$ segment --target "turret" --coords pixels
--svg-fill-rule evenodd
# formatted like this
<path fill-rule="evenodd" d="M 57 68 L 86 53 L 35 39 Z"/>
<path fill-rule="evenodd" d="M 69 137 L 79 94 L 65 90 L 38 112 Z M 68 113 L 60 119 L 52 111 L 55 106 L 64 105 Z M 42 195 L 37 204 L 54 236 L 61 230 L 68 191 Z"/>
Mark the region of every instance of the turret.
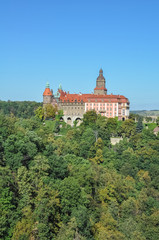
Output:
<path fill-rule="evenodd" d="M 107 90 L 105 86 L 105 79 L 103 75 L 103 71 L 104 70 L 100 69 L 98 79 L 97 77 L 96 84 L 96 88 L 94 90 L 94 94 L 97 95 L 106 95 L 107 94 Z"/>
<path fill-rule="evenodd" d="M 47 83 L 46 86 L 45 90 L 43 94 L 43 104 L 51 104 L 52 103 L 53 93 L 50 89 L 49 83 Z"/>

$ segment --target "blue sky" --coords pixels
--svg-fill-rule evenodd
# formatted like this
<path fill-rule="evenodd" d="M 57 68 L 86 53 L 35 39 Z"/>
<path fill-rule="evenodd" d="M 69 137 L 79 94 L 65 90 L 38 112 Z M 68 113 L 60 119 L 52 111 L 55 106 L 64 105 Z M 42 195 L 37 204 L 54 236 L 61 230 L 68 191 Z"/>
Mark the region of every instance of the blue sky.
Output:
<path fill-rule="evenodd" d="M 102 67 L 106 81 L 106 86 L 108 90 L 108 94 L 122 94 L 129 98 L 131 105 L 131 110 L 150 109 L 159 109 L 159 4 L 158 0 L 86 0 L 4 0 L 0 0 L 0 100 L 29 100 L 42 101 L 42 96 L 47 80 L 55 93 L 60 83 L 66 91 L 74 92 L 91 93 L 95 86 L 99 70 Z"/>

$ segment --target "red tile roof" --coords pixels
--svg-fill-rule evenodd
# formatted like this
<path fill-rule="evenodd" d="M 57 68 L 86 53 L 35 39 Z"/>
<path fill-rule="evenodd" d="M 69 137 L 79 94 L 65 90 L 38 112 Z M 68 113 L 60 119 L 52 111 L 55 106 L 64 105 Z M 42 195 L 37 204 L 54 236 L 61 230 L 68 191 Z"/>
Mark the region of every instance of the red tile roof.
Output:
<path fill-rule="evenodd" d="M 159 126 L 157 126 L 153 131 L 157 133 L 158 131 L 159 133 Z"/>
<path fill-rule="evenodd" d="M 45 88 L 45 90 L 43 94 L 43 96 L 52 96 L 52 91 L 51 93 L 50 88 Z"/>
<path fill-rule="evenodd" d="M 87 102 L 96 102 L 94 101 L 101 102 L 129 102 L 127 98 L 122 95 L 112 95 L 114 94 L 108 95 L 102 95 L 86 94 L 71 94 L 61 91 L 60 100 L 63 102 L 82 102 L 80 101 Z"/>
<path fill-rule="evenodd" d="M 100 87 L 97 87 L 93 89 L 96 90 L 108 90 L 106 88 L 102 87 L 98 88 Z"/>

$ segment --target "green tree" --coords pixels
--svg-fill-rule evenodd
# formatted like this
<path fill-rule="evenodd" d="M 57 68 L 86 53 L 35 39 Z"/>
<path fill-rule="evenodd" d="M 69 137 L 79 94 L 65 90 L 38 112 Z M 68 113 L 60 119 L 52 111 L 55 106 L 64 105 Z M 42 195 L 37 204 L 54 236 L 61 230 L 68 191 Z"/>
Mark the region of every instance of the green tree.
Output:
<path fill-rule="evenodd" d="M 4 188 L 0 188 L 0 238 L 3 239 L 7 239 L 12 231 L 11 223 L 13 220 L 13 213 L 16 207 L 14 204 L 14 197 L 13 193 L 8 186 Z"/>
<path fill-rule="evenodd" d="M 84 199 L 82 199 L 81 190 L 80 186 L 77 180 L 73 177 L 67 177 L 69 178 L 65 178 L 60 184 L 59 191 L 61 202 L 61 210 L 62 216 L 61 216 L 64 223 L 71 219 L 70 218 L 70 217 L 72 213 L 77 207 L 79 205 L 83 204 Z"/>
<path fill-rule="evenodd" d="M 52 130 L 56 133 L 58 133 L 60 130 L 60 122 L 58 121 L 55 122 L 54 130 Z"/>
<path fill-rule="evenodd" d="M 51 178 L 56 179 L 63 179 L 68 176 L 68 171 L 67 162 L 65 161 L 63 156 L 57 156 L 55 153 L 53 154 L 48 157 L 49 169 L 50 167 L 49 172 L 49 174 Z"/>
<path fill-rule="evenodd" d="M 78 233 L 78 229 L 77 224 L 75 217 L 74 217 L 72 218 L 71 218 L 69 222 L 66 224 L 62 224 L 62 225 L 59 232 L 57 236 L 57 240 L 70 240 L 74 239 L 77 240 L 75 239 L 80 240 L 86 240 L 86 238 L 82 236 Z"/>
<path fill-rule="evenodd" d="M 102 240 L 100 239 L 110 240 L 114 239 L 115 240 L 120 240 L 124 239 L 124 235 L 118 230 L 117 222 L 111 215 L 111 214 L 106 211 L 103 211 L 101 214 L 100 221 L 95 224 L 94 228 L 95 234 L 94 232 L 95 238 L 95 240 Z"/>
<path fill-rule="evenodd" d="M 1 136 L 0 137 L 0 166 L 4 166 L 5 165 L 3 157 L 4 153 L 3 140 Z"/>
<path fill-rule="evenodd" d="M 157 117 L 156 122 L 159 127 L 159 117 Z"/>
<path fill-rule="evenodd" d="M 57 106 L 54 106 L 50 104 L 46 104 L 44 107 L 44 115 L 45 119 L 55 118 L 56 114 L 58 114 L 58 111 Z"/>
<path fill-rule="evenodd" d="M 96 121 L 97 119 L 97 115 L 95 111 L 96 110 L 89 110 L 91 111 L 87 111 L 83 116 L 83 123 L 86 127 L 88 125 L 92 127 L 95 126 Z"/>
<path fill-rule="evenodd" d="M 56 235 L 59 230 L 61 224 L 60 219 L 60 203 L 58 195 L 58 192 L 47 185 L 42 185 L 39 189 L 37 193 L 37 197 L 35 199 L 35 207 L 34 214 L 37 224 L 37 238 L 45 240 L 50 239 L 50 240 Z"/>
<path fill-rule="evenodd" d="M 127 119 L 129 120 L 124 121 L 122 125 L 121 126 L 121 132 L 124 136 L 125 134 L 125 137 L 130 137 L 135 135 L 136 133 L 136 127 L 135 122 L 131 119 Z"/>
<path fill-rule="evenodd" d="M 136 132 L 138 133 L 142 132 L 143 126 L 142 120 L 141 116 L 138 120 L 136 128 Z"/>
<path fill-rule="evenodd" d="M 35 116 L 41 120 L 41 122 L 44 118 L 44 108 L 41 106 L 39 106 L 35 111 Z"/>
<path fill-rule="evenodd" d="M 14 229 L 13 235 L 12 239 L 15 240 L 19 239 L 26 240 L 31 239 L 33 237 L 33 233 L 36 227 L 36 223 L 34 217 L 33 218 L 33 213 L 30 206 L 28 206 L 23 209 L 23 216 L 17 223 Z"/>

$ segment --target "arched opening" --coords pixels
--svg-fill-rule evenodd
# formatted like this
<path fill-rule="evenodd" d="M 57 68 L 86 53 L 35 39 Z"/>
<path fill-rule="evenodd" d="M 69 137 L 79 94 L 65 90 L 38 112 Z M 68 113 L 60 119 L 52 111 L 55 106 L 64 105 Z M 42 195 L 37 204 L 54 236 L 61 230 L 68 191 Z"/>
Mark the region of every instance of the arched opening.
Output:
<path fill-rule="evenodd" d="M 68 117 L 67 120 L 67 124 L 71 125 L 72 121 L 70 117 Z"/>
<path fill-rule="evenodd" d="M 77 117 L 79 118 L 76 118 L 75 120 L 77 123 L 77 125 L 75 126 L 79 126 L 80 125 L 82 121 L 81 118 Z"/>
<path fill-rule="evenodd" d="M 64 121 L 63 117 L 61 117 L 60 120 L 61 122 Z"/>
<path fill-rule="evenodd" d="M 122 121 L 125 121 L 125 118 L 123 116 Z"/>

